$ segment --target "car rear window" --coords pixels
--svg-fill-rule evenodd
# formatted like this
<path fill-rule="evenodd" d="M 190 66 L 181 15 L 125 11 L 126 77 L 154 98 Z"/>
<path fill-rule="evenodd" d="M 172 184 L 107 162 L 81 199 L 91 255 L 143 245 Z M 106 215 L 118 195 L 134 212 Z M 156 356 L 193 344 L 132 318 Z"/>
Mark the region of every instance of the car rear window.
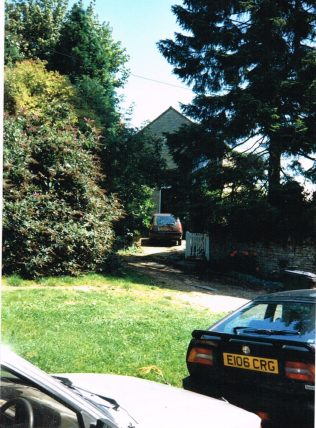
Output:
<path fill-rule="evenodd" d="M 315 305 L 311 303 L 301 302 L 275 302 L 267 303 L 253 302 L 244 307 L 238 312 L 233 314 L 209 329 L 228 334 L 234 334 L 267 335 L 280 338 L 283 337 L 287 340 L 291 340 L 300 341 L 308 343 L 315 343 Z"/>
<path fill-rule="evenodd" d="M 174 216 L 170 215 L 171 216 L 156 216 L 155 219 L 155 224 L 158 226 L 170 225 L 174 225 L 176 223 L 176 219 Z"/>

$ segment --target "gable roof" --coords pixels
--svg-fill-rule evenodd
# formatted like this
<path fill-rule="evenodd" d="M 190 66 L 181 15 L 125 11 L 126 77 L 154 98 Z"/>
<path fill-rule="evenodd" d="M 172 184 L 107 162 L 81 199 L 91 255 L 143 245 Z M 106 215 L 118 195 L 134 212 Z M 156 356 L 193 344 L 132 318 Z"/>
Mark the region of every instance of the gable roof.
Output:
<path fill-rule="evenodd" d="M 162 136 L 166 133 L 172 133 L 177 131 L 183 125 L 189 125 L 193 123 L 193 122 L 181 113 L 171 106 L 162 113 L 154 120 L 144 127 L 142 131 L 148 131 L 152 134 L 158 136 Z"/>

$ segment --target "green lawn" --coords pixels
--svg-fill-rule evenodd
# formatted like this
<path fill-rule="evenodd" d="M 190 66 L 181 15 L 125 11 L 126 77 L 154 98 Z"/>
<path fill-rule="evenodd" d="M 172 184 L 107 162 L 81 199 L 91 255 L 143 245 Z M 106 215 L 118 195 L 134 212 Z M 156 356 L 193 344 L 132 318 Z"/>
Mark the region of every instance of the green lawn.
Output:
<path fill-rule="evenodd" d="M 185 358 L 187 346 L 193 329 L 207 327 L 222 315 L 212 315 L 209 311 L 194 308 L 180 300 L 177 296 L 178 291 L 157 287 L 150 279 L 130 273 L 123 278 L 104 277 L 96 275 L 88 275 L 79 279 L 65 278 L 55 279 L 49 278 L 38 283 L 11 278 L 4 279 L 4 286 L 2 290 L 2 343 L 8 343 L 19 353 L 48 372 L 104 372 L 131 375 L 168 383 L 179 386 L 186 373 Z"/>

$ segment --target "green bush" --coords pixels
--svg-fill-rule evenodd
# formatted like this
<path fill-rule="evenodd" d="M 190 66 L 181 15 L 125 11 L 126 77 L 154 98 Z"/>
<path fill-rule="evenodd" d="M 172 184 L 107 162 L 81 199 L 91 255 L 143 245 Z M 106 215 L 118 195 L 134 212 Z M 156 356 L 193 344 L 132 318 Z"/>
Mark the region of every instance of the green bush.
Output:
<path fill-rule="evenodd" d="M 120 206 L 114 196 L 107 196 L 98 185 L 99 167 L 95 160 L 86 148 L 93 145 L 94 135 L 81 135 L 76 128 L 66 124 L 53 127 L 29 119 L 6 117 L 4 124 L 4 182 L 3 243 L 3 269 L 6 274 L 16 273 L 24 277 L 37 277 L 45 275 L 76 275 L 82 272 L 101 269 L 108 255 L 111 251 L 114 236 L 112 223 L 121 216 Z"/>

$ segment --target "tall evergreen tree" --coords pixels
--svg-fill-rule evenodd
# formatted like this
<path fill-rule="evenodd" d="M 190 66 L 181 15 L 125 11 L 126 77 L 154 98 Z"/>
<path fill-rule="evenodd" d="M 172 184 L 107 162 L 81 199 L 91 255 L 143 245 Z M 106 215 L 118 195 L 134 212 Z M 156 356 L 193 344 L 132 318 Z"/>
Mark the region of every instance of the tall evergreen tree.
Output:
<path fill-rule="evenodd" d="M 93 2 L 86 9 L 81 0 L 73 5 L 68 13 L 61 28 L 59 40 L 52 58 L 48 65 L 50 69 L 56 70 L 62 74 L 68 76 L 76 88 L 78 96 L 76 101 L 81 129 L 85 129 L 85 118 L 92 119 L 104 138 L 98 154 L 102 156 L 104 141 L 114 136 L 120 126 L 119 101 L 116 91 L 118 87 L 122 86 L 127 76 L 127 71 L 125 67 L 127 56 L 120 43 L 113 40 L 111 30 L 107 23 L 100 23 L 94 11 Z"/>
<path fill-rule="evenodd" d="M 120 86 L 124 81 L 126 74 L 125 64 L 127 59 L 125 52 L 120 43 L 113 40 L 110 27 L 105 23 L 101 24 L 98 20 L 94 13 L 93 4 L 85 9 L 81 0 L 71 8 L 67 16 L 61 29 L 59 41 L 56 47 L 55 52 L 51 66 L 62 74 L 68 75 L 73 81 L 78 78 L 85 76 L 98 79 L 102 85 L 107 87 L 112 84 L 115 87 Z"/>
<path fill-rule="evenodd" d="M 315 49 L 316 27 L 316 0 L 226 0 L 222 1 L 198 0 L 183 0 L 183 6 L 177 5 L 173 6 L 173 11 L 184 32 L 175 34 L 175 40 L 162 40 L 158 45 L 161 52 L 174 67 L 174 73 L 184 81 L 193 86 L 196 96 L 192 104 L 184 107 L 185 112 L 203 124 L 215 138 L 228 144 L 233 147 L 256 137 L 268 158 L 268 195 L 270 203 L 275 204 L 279 196 L 281 177 L 281 160 L 283 155 L 306 156 L 314 157 L 316 149 L 316 54 Z"/>

